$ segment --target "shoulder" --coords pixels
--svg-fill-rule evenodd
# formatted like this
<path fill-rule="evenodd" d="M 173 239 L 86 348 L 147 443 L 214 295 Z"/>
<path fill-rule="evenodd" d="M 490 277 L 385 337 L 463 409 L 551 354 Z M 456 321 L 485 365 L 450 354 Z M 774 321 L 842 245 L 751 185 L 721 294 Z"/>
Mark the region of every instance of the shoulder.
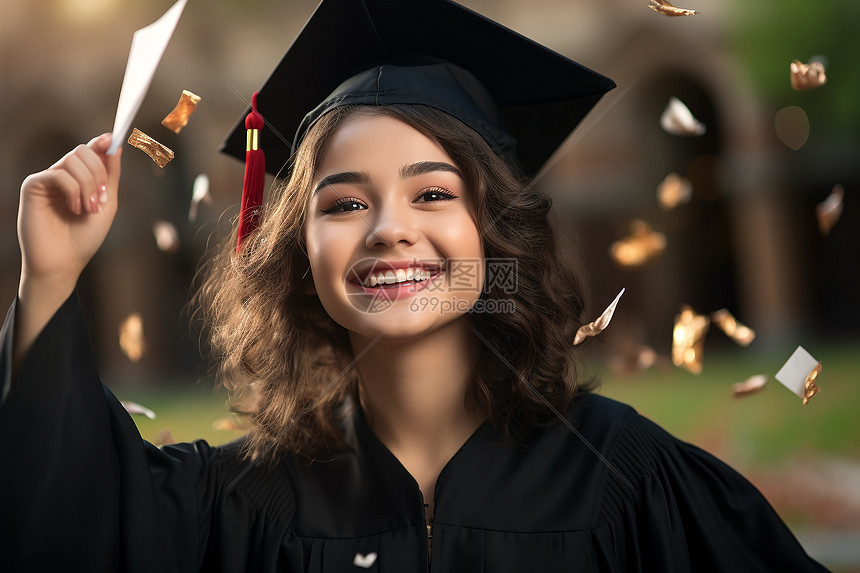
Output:
<path fill-rule="evenodd" d="M 583 437 L 596 447 L 604 458 L 609 470 L 610 482 L 619 480 L 629 486 L 632 482 L 640 482 L 643 478 L 657 474 L 666 475 L 665 465 L 676 466 L 680 463 L 700 463 L 729 468 L 710 454 L 693 445 L 678 439 L 655 422 L 640 414 L 631 406 L 600 395 L 590 394 L 580 398 L 568 413 L 567 419 L 578 428 Z"/>
<path fill-rule="evenodd" d="M 641 417 L 634 408 L 624 403 L 594 393 L 588 393 L 577 396 L 565 417 L 568 432 L 578 436 L 580 440 L 585 441 L 605 455 L 613 454 L 619 440 L 623 437 L 631 423 Z"/>
<path fill-rule="evenodd" d="M 206 498 L 216 506 L 244 507 L 249 513 L 269 515 L 271 519 L 284 519 L 291 520 L 295 510 L 295 491 L 289 468 L 291 460 L 285 459 L 271 464 L 251 459 L 245 455 L 245 439 L 241 438 L 227 444 L 212 446 L 201 440 L 189 443 L 181 443 L 163 447 L 162 452 L 182 465 L 189 479 L 195 480 L 201 499 Z"/>
<path fill-rule="evenodd" d="M 679 440 L 656 423 L 641 415 L 632 407 L 624 403 L 596 394 L 586 394 L 575 401 L 567 416 L 568 421 L 575 425 L 584 436 L 594 437 L 603 436 L 600 440 L 603 445 L 601 452 L 614 457 L 623 457 L 656 458 L 660 450 L 672 449 L 678 447 L 698 449 L 693 446 Z"/>

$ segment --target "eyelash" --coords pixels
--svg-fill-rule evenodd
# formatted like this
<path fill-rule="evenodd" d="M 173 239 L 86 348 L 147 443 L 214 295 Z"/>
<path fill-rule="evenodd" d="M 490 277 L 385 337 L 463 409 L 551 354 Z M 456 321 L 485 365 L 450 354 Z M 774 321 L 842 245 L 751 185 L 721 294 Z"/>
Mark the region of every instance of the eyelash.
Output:
<path fill-rule="evenodd" d="M 421 190 L 416 198 L 424 196 L 430 194 L 435 194 L 440 196 L 444 199 L 441 199 L 445 201 L 457 198 L 457 195 L 443 188 L 439 187 L 431 187 Z M 436 202 L 435 200 L 430 202 Z"/>
<path fill-rule="evenodd" d="M 321 211 L 325 214 L 332 214 L 336 212 L 340 207 L 347 204 L 354 203 L 363 204 L 360 200 L 354 197 L 342 197 L 329 207 Z M 352 212 L 354 211 L 341 211 L 343 213 Z"/>
<path fill-rule="evenodd" d="M 441 201 L 455 200 L 458 196 L 440 187 L 431 187 L 421 190 L 415 200 L 429 194 L 434 194 L 441 197 Z M 367 207 L 360 199 L 353 197 L 342 197 L 329 207 L 321 211 L 325 214 L 335 214 L 340 207 L 349 204 L 357 204 Z M 347 213 L 357 211 L 361 209 L 346 211 L 341 211 L 341 213 Z M 440 202 L 438 201 L 424 201 L 428 203 Z"/>

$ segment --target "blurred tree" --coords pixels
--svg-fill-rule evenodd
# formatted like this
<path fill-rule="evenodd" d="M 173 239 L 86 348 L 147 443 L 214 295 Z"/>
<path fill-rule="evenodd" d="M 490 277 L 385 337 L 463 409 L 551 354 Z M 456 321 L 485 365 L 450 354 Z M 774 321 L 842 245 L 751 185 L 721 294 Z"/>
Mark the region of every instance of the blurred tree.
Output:
<path fill-rule="evenodd" d="M 812 124 L 812 136 L 827 139 L 857 139 L 860 119 L 860 44 L 856 40 L 857 25 L 860 20 L 860 3 L 855 0 L 759 0 L 755 2 L 736 2 L 736 10 L 733 43 L 738 60 L 747 69 L 758 92 L 764 101 L 778 109 L 791 104 L 805 108 Z M 813 56 L 823 56 L 827 61 L 828 85 L 806 92 L 796 92 L 791 89 L 789 78 L 789 63 L 795 59 L 807 62 Z"/>

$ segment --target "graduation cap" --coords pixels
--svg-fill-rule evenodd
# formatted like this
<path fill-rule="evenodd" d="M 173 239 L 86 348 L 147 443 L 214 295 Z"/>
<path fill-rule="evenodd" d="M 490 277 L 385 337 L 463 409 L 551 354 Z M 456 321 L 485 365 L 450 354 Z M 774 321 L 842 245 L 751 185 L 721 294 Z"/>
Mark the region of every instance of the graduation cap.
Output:
<path fill-rule="evenodd" d="M 351 104 L 383 105 L 399 103 L 428 105 L 454 116 L 482 136 L 499 153 L 515 162 L 526 176 L 533 176 L 602 96 L 616 85 L 613 81 L 481 15 L 448 0 L 323 0 L 269 78 L 255 95 L 254 109 L 247 110 L 223 143 L 221 150 L 240 159 L 257 145 L 266 152 L 271 173 L 283 175 L 292 154 L 316 119 L 334 107 Z M 252 178 L 262 181 L 264 168 L 255 160 Z M 257 198 L 250 199 L 247 206 L 262 199 L 262 185 Z M 250 135 L 261 124 L 260 115 L 266 127 Z M 241 208 L 246 212 L 245 197 Z"/>

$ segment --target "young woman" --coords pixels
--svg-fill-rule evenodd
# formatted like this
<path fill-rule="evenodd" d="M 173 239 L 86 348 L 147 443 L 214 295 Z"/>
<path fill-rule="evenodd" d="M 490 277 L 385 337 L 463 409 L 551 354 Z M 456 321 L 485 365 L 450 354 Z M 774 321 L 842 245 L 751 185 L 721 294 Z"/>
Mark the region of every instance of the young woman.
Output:
<path fill-rule="evenodd" d="M 678 441 L 625 406 L 593 394 L 578 374 L 571 340 L 582 321 L 581 285 L 559 252 L 548 217 L 550 201 L 518 176 L 515 153 L 486 121 L 489 100 L 470 73 L 447 61 L 416 63 L 381 64 L 352 77 L 302 122 L 287 185 L 261 210 L 260 227 L 212 258 L 197 298 L 235 408 L 247 414 L 252 428 L 247 438 L 215 449 L 202 442 L 157 448 L 144 442 L 116 399 L 99 383 L 74 289 L 80 273 L 106 236 L 117 207 L 120 155 L 107 156 L 108 134 L 76 148 L 48 170 L 29 176 L 22 185 L 18 227 L 23 261 L 18 297 L 3 328 L 3 404 L 0 410 L 0 443 L 7 462 L 0 476 L 0 555 L 14 571 L 62 567 L 88 571 L 479 571 L 820 571 L 756 489 L 729 468 L 696 447 Z M 384 82 L 393 75 L 397 86 L 428 84 L 439 92 L 418 91 L 383 102 Z"/>

